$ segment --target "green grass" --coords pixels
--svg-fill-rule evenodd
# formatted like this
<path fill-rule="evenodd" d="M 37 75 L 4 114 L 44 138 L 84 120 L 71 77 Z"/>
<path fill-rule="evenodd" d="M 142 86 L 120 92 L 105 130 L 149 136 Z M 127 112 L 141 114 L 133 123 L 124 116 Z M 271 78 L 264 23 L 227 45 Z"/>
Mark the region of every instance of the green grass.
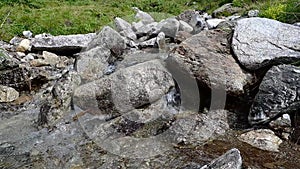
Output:
<path fill-rule="evenodd" d="M 274 1 L 268 0 L 233 0 L 233 4 L 236 6 L 243 7 L 246 11 L 252 9 L 258 9 L 262 12 L 260 12 L 260 17 L 264 17 L 281 21 L 282 22 L 291 23 L 300 22 L 300 1 L 298 0 L 272 0 Z"/>
<path fill-rule="evenodd" d="M 31 30 L 34 34 L 45 33 L 43 32 L 50 33 L 54 35 L 84 33 L 95 32 L 99 30 L 105 25 L 112 25 L 113 17 L 122 17 L 131 21 L 135 12 L 130 8 L 135 6 L 147 12 L 150 12 L 157 21 L 167 17 L 178 14 L 188 9 L 207 10 L 205 11 L 211 12 L 215 9 L 224 4 L 232 1 L 232 0 L 217 0 L 213 1 L 209 0 L 138 0 L 127 1 L 123 0 L 38 0 L 0 0 L 0 40 L 8 41 L 15 35 L 21 36 L 23 30 Z M 263 0 L 259 1 L 251 0 L 233 0 L 234 5 L 244 7 L 245 11 L 251 9 L 258 9 L 262 10 L 261 16 L 276 19 L 285 22 L 292 22 L 299 21 L 299 17 L 300 9 L 298 0 Z"/>

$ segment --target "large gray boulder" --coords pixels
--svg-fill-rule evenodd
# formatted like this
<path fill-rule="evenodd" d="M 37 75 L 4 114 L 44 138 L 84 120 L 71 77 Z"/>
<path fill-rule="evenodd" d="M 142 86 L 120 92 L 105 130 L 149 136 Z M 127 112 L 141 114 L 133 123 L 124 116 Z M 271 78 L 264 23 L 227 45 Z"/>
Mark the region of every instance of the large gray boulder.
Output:
<path fill-rule="evenodd" d="M 117 17 L 115 19 L 116 30 L 117 28 L 118 32 L 124 36 L 132 40 L 135 40 L 137 37 L 135 33 L 132 29 L 132 28 L 131 24 L 121 18 Z"/>
<path fill-rule="evenodd" d="M 79 52 L 88 45 L 90 41 L 94 38 L 95 34 L 96 33 L 91 33 L 89 34 L 66 35 L 55 36 L 45 37 L 40 37 L 34 38 L 31 42 L 32 47 L 31 50 L 34 51 L 48 51 L 56 53 L 77 53 Z"/>
<path fill-rule="evenodd" d="M 76 89 L 74 96 L 74 101 L 81 109 L 104 114 L 117 115 L 153 102 L 161 98 L 174 84 L 172 77 L 162 65 L 159 60 L 154 60 L 132 66 L 117 72 L 111 75 L 101 79 L 88 83 L 84 84 Z"/>
<path fill-rule="evenodd" d="M 97 48 L 90 49 L 89 51 L 81 52 L 78 56 L 78 60 L 76 64 L 76 68 L 83 81 L 91 81 L 101 77 L 105 74 L 105 70 L 108 65 L 109 65 L 108 61 L 110 57 L 111 53 L 109 49 L 104 48 L 100 47 L 95 47 Z"/>
<path fill-rule="evenodd" d="M 268 65 L 272 65 L 274 63 L 290 62 L 300 59 L 300 28 L 289 24 L 282 23 L 278 21 L 273 20 L 264 18 L 248 18 L 244 19 L 238 20 L 234 32 L 232 42 L 232 47 L 233 51 L 240 63 L 248 69 L 255 70 Z"/>
<path fill-rule="evenodd" d="M 281 65 L 279 66 L 275 66 L 270 69 L 266 74 L 261 83 L 259 87 L 259 91 L 255 98 L 250 110 L 249 117 L 249 122 L 253 124 L 267 123 L 273 120 L 286 113 L 290 114 L 299 112 L 300 108 L 300 68 L 295 66 L 287 65 Z"/>
<path fill-rule="evenodd" d="M 108 66 L 114 64 L 117 60 L 121 58 L 126 46 L 124 38 L 117 32 L 110 27 L 106 26 L 95 37 L 88 45 L 87 49 L 78 54 L 78 59 L 76 64 L 76 68 L 83 81 L 91 81 L 100 78 L 104 75 L 106 70 Z"/>
<path fill-rule="evenodd" d="M 164 32 L 165 35 L 169 37 L 175 38 L 176 35 L 179 30 L 180 22 L 175 18 L 169 18 L 165 20 L 162 20 L 159 24 L 158 22 L 158 27 L 156 31 L 153 33 L 157 34 L 161 32 Z"/>
<path fill-rule="evenodd" d="M 110 27 L 109 26 L 105 26 L 96 36 L 94 36 L 93 40 L 88 43 L 87 46 L 86 50 L 89 50 L 96 47 L 101 47 L 109 49 L 117 48 L 119 50 L 124 50 L 126 46 L 124 38 L 116 31 Z"/>
<path fill-rule="evenodd" d="M 228 34 L 224 31 L 218 30 L 212 30 L 208 31 L 203 31 L 189 38 L 183 42 L 177 47 L 173 50 L 173 54 L 171 54 L 178 62 L 183 64 L 199 81 L 205 84 L 210 87 L 223 88 L 230 93 L 237 94 L 244 93 L 243 88 L 248 82 L 250 75 L 247 74 L 241 69 L 232 56 L 231 56 L 227 38 Z"/>

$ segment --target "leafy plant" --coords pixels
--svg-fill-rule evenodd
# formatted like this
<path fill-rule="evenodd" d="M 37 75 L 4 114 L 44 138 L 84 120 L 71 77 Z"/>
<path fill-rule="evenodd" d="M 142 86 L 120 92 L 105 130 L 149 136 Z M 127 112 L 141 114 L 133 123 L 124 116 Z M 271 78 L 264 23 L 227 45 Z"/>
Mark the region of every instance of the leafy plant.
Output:
<path fill-rule="evenodd" d="M 270 6 L 265 10 L 261 13 L 261 16 L 272 19 L 277 20 L 279 19 L 286 10 L 286 5 L 284 4 L 275 4 L 277 5 Z"/>

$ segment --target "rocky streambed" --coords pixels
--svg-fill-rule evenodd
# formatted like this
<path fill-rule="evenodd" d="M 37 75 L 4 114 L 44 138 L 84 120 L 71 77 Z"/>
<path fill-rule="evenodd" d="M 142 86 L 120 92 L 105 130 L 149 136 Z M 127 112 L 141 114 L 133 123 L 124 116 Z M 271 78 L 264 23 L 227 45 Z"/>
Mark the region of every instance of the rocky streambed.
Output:
<path fill-rule="evenodd" d="M 100 32 L 81 35 L 67 35 L 55 36 L 44 34 L 32 36 L 31 32 L 23 31 L 24 37 L 15 37 L 8 43 L 0 42 L 0 168 L 160 168 L 213 169 L 238 168 L 253 169 L 257 168 L 278 169 L 300 168 L 300 146 L 298 145 L 300 136 L 300 65 L 300 27 L 264 18 L 252 17 L 259 11 L 250 11 L 247 16 L 239 16 L 221 17 L 222 10 L 233 11 L 228 4 L 214 12 L 214 18 L 206 13 L 195 11 L 187 11 L 177 16 L 157 22 L 147 13 L 135 8 L 137 22 L 130 23 L 120 18 L 115 18 L 115 28 L 105 26 Z"/>

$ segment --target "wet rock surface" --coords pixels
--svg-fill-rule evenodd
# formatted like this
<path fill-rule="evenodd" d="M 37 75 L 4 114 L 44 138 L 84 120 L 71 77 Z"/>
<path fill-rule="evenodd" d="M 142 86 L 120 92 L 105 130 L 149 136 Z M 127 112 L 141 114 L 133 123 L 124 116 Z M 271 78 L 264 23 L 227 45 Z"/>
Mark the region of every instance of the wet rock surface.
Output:
<path fill-rule="evenodd" d="M 0 103 L 0 168 L 8 169 L 15 168 L 185 168 L 273 168 L 299 168 L 300 146 L 290 141 L 297 141 L 300 136 L 300 127 L 298 98 L 299 67 L 288 65 L 282 65 L 271 68 L 266 75 L 263 71 L 257 73 L 266 76 L 262 79 L 254 79 L 254 85 L 250 81 L 254 75 L 239 67 L 239 59 L 230 52 L 232 34 L 229 33 L 234 29 L 236 16 L 229 17 L 215 28 L 216 23 L 212 23 L 211 16 L 202 11 L 187 11 L 177 17 L 157 22 L 147 13 L 135 8 L 136 18 L 140 20 L 133 24 L 116 17 L 115 23 L 117 28 L 105 27 L 99 32 L 88 37 L 84 35 L 53 36 L 46 34 L 37 35 L 33 38 L 28 31 L 24 32 L 25 41 L 29 40 L 33 48 L 17 52 L 17 47 L 24 38 L 15 37 L 9 44 L 0 41 L 0 85 L 13 90 L 15 95 L 9 99 L 5 96 L 6 101 Z M 251 127 L 247 122 L 249 113 L 249 123 L 253 124 L 252 117 L 256 118 L 258 110 L 254 107 L 262 107 L 267 115 L 261 119 L 271 122 L 267 125 Z M 37 48 L 37 39 L 41 41 L 41 47 Z M 253 103 L 251 110 L 244 108 Z M 47 47 L 48 40 L 54 43 Z M 82 37 L 81 42 L 74 39 Z M 258 92 L 255 85 L 260 85 Z M 223 86 L 225 90 L 218 90 Z M 273 118 L 282 115 L 279 119 Z"/>

